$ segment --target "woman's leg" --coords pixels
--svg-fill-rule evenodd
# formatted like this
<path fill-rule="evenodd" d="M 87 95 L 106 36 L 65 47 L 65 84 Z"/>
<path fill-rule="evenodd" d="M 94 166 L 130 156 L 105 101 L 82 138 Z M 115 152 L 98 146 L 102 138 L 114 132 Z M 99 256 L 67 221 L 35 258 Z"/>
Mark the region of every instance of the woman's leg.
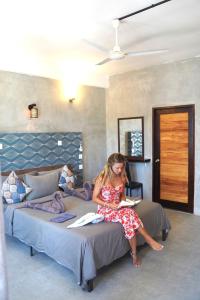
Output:
<path fill-rule="evenodd" d="M 134 238 L 129 239 L 129 243 L 131 248 L 131 256 L 133 261 L 133 265 L 136 267 L 140 267 L 141 263 L 141 259 L 137 256 L 137 250 L 136 246 L 137 242 L 136 240 L 136 236 L 132 237 Z"/>
<path fill-rule="evenodd" d="M 138 229 L 138 232 L 143 236 L 146 241 L 150 246 L 153 250 L 159 251 L 163 249 L 164 246 L 153 239 L 149 234 L 144 227 L 140 226 Z"/>
<path fill-rule="evenodd" d="M 143 236 L 146 241 L 150 246 L 153 250 L 159 251 L 163 249 L 164 246 L 153 239 L 142 225 L 138 228 L 138 232 Z M 132 237 L 134 238 L 129 239 L 129 243 L 131 248 L 131 254 L 133 261 L 133 265 L 136 267 L 140 267 L 141 263 L 141 259 L 137 256 L 137 245 L 136 236 Z"/>

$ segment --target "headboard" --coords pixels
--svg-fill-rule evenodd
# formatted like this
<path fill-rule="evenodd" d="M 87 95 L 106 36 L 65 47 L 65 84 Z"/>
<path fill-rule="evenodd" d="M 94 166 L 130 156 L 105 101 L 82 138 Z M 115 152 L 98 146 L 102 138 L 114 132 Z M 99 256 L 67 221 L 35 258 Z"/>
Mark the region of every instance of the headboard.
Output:
<path fill-rule="evenodd" d="M 79 132 L 43 132 L 41 133 L 0 133 L 0 145 L 3 147 L 0 150 L 0 157 L 1 171 L 4 173 L 13 170 L 23 170 L 39 168 L 49 168 L 50 166 L 54 168 L 59 165 L 69 164 L 73 165 L 74 170 L 82 176 L 83 175 L 82 142 L 82 134 Z"/>

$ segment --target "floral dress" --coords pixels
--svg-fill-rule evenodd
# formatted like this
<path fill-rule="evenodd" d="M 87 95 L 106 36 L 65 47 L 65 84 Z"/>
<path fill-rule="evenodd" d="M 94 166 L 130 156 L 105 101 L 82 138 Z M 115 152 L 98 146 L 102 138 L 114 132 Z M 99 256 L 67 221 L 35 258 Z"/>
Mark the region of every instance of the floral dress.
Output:
<path fill-rule="evenodd" d="M 143 226 L 142 222 L 136 213 L 134 209 L 130 208 L 121 208 L 117 210 L 112 209 L 104 206 L 98 205 L 98 209 L 97 213 L 100 214 L 104 215 L 104 220 L 107 222 L 117 222 L 121 223 L 124 229 L 126 239 L 130 239 L 134 237 L 137 230 L 140 226 L 144 227 Z M 120 185 L 116 187 L 110 186 L 103 186 L 100 192 L 100 198 L 107 203 L 112 203 L 119 204 L 120 202 L 120 197 L 124 190 L 124 185 Z"/>

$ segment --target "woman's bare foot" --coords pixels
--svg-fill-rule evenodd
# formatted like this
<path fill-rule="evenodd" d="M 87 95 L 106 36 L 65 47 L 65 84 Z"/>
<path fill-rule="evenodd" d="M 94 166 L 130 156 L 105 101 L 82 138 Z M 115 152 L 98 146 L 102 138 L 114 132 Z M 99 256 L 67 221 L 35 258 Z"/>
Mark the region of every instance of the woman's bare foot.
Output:
<path fill-rule="evenodd" d="M 150 244 L 150 246 L 153 250 L 160 251 L 165 247 L 161 244 L 154 240 L 152 240 Z"/>
<path fill-rule="evenodd" d="M 132 258 L 133 264 L 136 268 L 140 267 L 141 265 L 141 259 L 135 254 L 131 252 L 130 253 Z"/>

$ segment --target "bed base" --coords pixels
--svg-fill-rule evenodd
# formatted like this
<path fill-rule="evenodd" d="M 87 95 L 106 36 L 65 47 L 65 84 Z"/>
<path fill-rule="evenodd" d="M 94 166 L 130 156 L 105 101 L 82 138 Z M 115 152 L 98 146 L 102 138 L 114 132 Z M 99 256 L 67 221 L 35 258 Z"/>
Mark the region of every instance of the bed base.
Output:
<path fill-rule="evenodd" d="M 87 281 L 86 281 L 85 285 L 81 288 L 84 290 L 88 292 L 92 292 L 94 288 L 94 280 L 92 279 Z M 162 230 L 162 241 L 165 241 L 167 239 L 168 235 L 168 230 L 164 229 L 166 230 Z M 30 247 L 30 256 L 34 256 L 37 251 L 31 246 Z"/>
<path fill-rule="evenodd" d="M 162 241 L 165 241 L 167 239 L 168 235 L 168 230 L 164 229 L 163 231 L 162 229 Z"/>
<path fill-rule="evenodd" d="M 31 245 L 30 248 L 30 256 L 35 256 L 33 255 L 37 252 L 36 251 Z"/>
<path fill-rule="evenodd" d="M 88 292 L 92 292 L 94 288 L 94 280 L 92 279 L 87 281 L 86 281 L 85 285 L 81 288 L 84 290 Z M 162 230 L 162 241 L 165 241 L 167 239 L 168 235 L 168 230 Z M 36 251 L 31 245 L 30 248 L 30 256 L 35 256 L 33 255 L 37 252 Z"/>
<path fill-rule="evenodd" d="M 91 292 L 93 289 L 93 279 L 87 281 L 86 282 L 82 288 L 84 290 L 88 292 Z M 35 255 L 37 251 L 31 246 L 30 247 L 30 256 L 34 256 Z"/>
<path fill-rule="evenodd" d="M 93 286 L 93 281 L 95 280 L 92 279 L 87 281 L 86 282 L 84 286 L 83 288 L 82 286 L 82 289 L 88 292 L 92 292 L 94 287 Z"/>

